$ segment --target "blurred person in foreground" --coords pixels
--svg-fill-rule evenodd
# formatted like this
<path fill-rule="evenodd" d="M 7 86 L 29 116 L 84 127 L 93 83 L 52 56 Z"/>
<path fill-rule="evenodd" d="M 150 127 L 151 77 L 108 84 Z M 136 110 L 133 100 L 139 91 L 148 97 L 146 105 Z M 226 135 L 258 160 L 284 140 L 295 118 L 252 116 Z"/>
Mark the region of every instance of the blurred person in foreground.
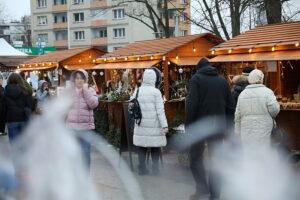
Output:
<path fill-rule="evenodd" d="M 32 96 L 32 92 L 27 89 L 23 80 L 21 76 L 17 73 L 11 73 L 8 79 L 4 94 L 4 102 L 2 107 L 1 118 L 1 122 L 7 124 L 9 140 L 12 142 L 20 136 L 26 124 L 30 118 L 32 113 L 35 109 L 35 105 Z"/>
<path fill-rule="evenodd" d="M 271 134 L 273 127 L 273 120 L 278 114 L 280 110 L 280 106 L 272 90 L 263 85 L 264 75 L 262 71 L 256 69 L 251 72 L 248 79 L 250 84 L 245 89 L 240 95 L 238 99 L 235 115 L 235 133 L 240 134 L 244 152 L 247 153 L 247 151 L 253 151 L 253 148 L 266 148 L 270 147 L 271 143 Z"/>
<path fill-rule="evenodd" d="M 231 92 L 234 102 L 235 107 L 236 107 L 238 99 L 239 96 L 242 91 L 249 85 L 248 78 L 249 75 L 252 70 L 253 72 L 254 68 L 252 67 L 244 67 L 241 75 L 238 75 L 234 76 L 232 80 L 233 84 L 234 84 L 232 89 Z"/>
<path fill-rule="evenodd" d="M 89 131 L 94 130 L 95 128 L 93 111 L 98 105 L 98 98 L 94 89 L 88 86 L 88 74 L 84 69 L 80 69 L 75 71 L 71 74 L 71 78 L 72 88 L 74 96 L 74 101 L 72 106 L 69 112 L 66 120 L 68 128 L 69 128 L 77 132 L 78 135 L 85 134 L 89 134 Z M 83 155 L 88 169 L 90 169 L 91 161 L 91 144 L 79 137 L 79 141 L 82 148 Z"/>
<path fill-rule="evenodd" d="M 214 118 L 222 119 L 225 123 L 229 120 L 233 121 L 234 109 L 234 105 L 229 86 L 224 77 L 218 75 L 217 69 L 210 64 L 207 60 L 203 58 L 198 62 L 196 74 L 192 77 L 189 83 L 188 94 L 186 101 L 186 127 L 204 118 L 209 117 L 212 119 L 209 126 L 215 127 L 219 126 L 215 122 Z M 220 198 L 221 184 L 220 176 L 213 170 L 214 166 L 210 165 L 209 176 L 209 180 L 206 179 L 207 176 L 205 170 L 203 162 L 204 158 L 205 142 L 207 143 L 207 146 L 209 155 L 210 163 L 212 163 L 215 148 L 221 148 L 223 141 L 223 133 L 220 133 L 221 136 L 214 137 L 206 140 L 208 141 L 196 141 L 190 148 L 190 165 L 192 173 L 196 183 L 196 193 L 190 197 L 190 200 L 198 200 L 205 196 L 209 196 L 211 200 L 216 200 Z M 201 130 L 194 130 L 199 134 L 208 134 L 206 133 L 201 133 Z"/>
<path fill-rule="evenodd" d="M 137 99 L 139 103 L 142 115 L 142 118 L 140 124 L 135 124 L 133 142 L 135 146 L 139 147 L 138 158 L 139 156 L 139 174 L 143 175 L 150 174 L 146 166 L 146 157 L 147 149 L 150 147 L 153 164 L 152 168 L 154 176 L 155 175 L 159 174 L 159 155 L 162 147 L 166 146 L 167 142 L 166 137 L 168 130 L 168 126 L 164 108 L 164 103 L 162 95 L 159 89 L 162 80 L 161 73 L 157 68 L 153 67 L 149 69 L 145 70 L 142 79 L 141 87 L 138 88 L 133 95 L 133 98 L 136 98 L 138 91 L 138 95 Z"/>

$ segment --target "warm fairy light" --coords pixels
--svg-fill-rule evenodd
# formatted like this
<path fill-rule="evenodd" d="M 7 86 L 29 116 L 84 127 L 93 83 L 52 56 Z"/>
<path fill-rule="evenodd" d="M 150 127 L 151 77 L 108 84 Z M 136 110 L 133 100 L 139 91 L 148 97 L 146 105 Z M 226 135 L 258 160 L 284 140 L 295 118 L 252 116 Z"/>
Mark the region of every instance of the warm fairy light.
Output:
<path fill-rule="evenodd" d="M 31 68 L 31 65 L 28 66 Z"/>
<path fill-rule="evenodd" d="M 127 59 L 129 58 L 125 57 L 125 61 L 129 60 Z"/>
<path fill-rule="evenodd" d="M 212 50 L 211 53 L 213 56 L 215 54 L 215 50 Z"/>
<path fill-rule="evenodd" d="M 196 52 L 196 48 L 194 46 L 193 51 L 194 52 Z"/>
<path fill-rule="evenodd" d="M 115 56 L 114 58 L 113 56 L 113 60 L 116 60 Z"/>
<path fill-rule="evenodd" d="M 300 47 L 298 46 L 300 45 L 298 41 L 296 44 L 295 42 L 295 47 Z"/>
<path fill-rule="evenodd" d="M 140 57 L 138 57 L 137 59 L 139 62 L 140 58 Z"/>
<path fill-rule="evenodd" d="M 153 60 L 153 56 L 151 56 L 150 59 Z"/>
<path fill-rule="evenodd" d="M 35 66 L 38 66 L 38 64 L 35 64 Z"/>
<path fill-rule="evenodd" d="M 232 53 L 232 49 L 229 49 L 228 52 L 230 55 Z"/>
<path fill-rule="evenodd" d="M 45 66 L 44 62 L 42 65 L 43 66 Z"/>
<path fill-rule="evenodd" d="M 91 55 L 88 57 L 91 58 Z"/>
<path fill-rule="evenodd" d="M 249 50 L 249 53 L 252 53 L 253 49 L 251 47 Z"/>
<path fill-rule="evenodd" d="M 83 61 L 80 59 L 77 61 L 80 63 Z"/>
<path fill-rule="evenodd" d="M 168 65 L 170 65 L 170 61 L 168 61 Z"/>
<path fill-rule="evenodd" d="M 104 57 L 104 61 L 107 61 L 106 57 L 105 59 Z"/>
<path fill-rule="evenodd" d="M 164 62 L 166 60 L 166 56 L 163 56 L 162 59 Z"/>
<path fill-rule="evenodd" d="M 274 45 L 272 48 L 272 51 L 275 51 L 276 49 Z"/>
<path fill-rule="evenodd" d="M 177 61 L 179 58 L 179 56 L 177 54 L 176 57 Z"/>
<path fill-rule="evenodd" d="M 65 64 L 65 68 L 68 68 L 67 64 L 66 66 Z"/>
<path fill-rule="evenodd" d="M 94 60 L 93 58 L 93 62 L 96 62 L 95 58 Z"/>

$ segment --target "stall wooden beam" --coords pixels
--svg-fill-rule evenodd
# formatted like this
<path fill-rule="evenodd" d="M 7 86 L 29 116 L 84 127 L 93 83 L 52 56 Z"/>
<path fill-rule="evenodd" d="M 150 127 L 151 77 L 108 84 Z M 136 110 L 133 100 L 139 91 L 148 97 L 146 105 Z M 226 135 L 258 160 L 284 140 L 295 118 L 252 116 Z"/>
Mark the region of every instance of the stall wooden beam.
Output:
<path fill-rule="evenodd" d="M 164 95 L 167 100 L 169 100 L 169 70 L 168 59 L 167 57 L 163 63 L 164 69 L 163 68 L 164 80 Z"/>

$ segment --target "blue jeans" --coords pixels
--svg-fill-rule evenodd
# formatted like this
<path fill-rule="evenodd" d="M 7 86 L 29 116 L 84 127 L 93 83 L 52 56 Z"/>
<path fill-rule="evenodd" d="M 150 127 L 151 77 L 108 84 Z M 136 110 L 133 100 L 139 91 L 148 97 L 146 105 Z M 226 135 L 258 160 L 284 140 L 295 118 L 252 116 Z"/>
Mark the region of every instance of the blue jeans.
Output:
<path fill-rule="evenodd" d="M 7 122 L 8 134 L 10 143 L 14 142 L 16 138 L 17 139 L 20 136 L 22 132 L 24 127 L 25 127 L 25 122 L 9 122 L 8 124 Z"/>
<path fill-rule="evenodd" d="M 81 138 L 80 135 L 85 134 L 83 135 L 91 134 L 90 131 L 86 131 L 85 130 L 81 131 L 76 131 L 77 136 L 79 144 L 80 144 L 84 158 L 85 162 L 86 165 L 88 170 L 90 170 L 91 162 L 91 147 L 90 143 Z M 79 138 L 78 136 L 79 134 Z"/>

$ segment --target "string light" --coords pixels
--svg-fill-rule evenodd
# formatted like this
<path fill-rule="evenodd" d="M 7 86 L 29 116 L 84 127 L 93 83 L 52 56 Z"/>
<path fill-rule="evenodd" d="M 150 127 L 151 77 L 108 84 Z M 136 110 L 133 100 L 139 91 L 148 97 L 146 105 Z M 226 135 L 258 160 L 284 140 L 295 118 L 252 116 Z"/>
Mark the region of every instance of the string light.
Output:
<path fill-rule="evenodd" d="M 38 64 L 35 64 L 35 66 L 38 66 Z"/>
<path fill-rule="evenodd" d="M 162 59 L 164 62 L 166 60 L 166 56 L 163 56 Z"/>
<path fill-rule="evenodd" d="M 211 53 L 213 56 L 215 54 L 215 50 L 212 50 Z"/>
<path fill-rule="evenodd" d="M 150 59 L 153 60 L 153 56 L 151 56 Z"/>
<path fill-rule="evenodd" d="M 249 50 L 249 53 L 252 53 L 253 49 L 251 47 Z"/>
<path fill-rule="evenodd" d="M 272 51 L 275 51 L 276 49 L 274 45 L 272 48 Z"/>
<path fill-rule="evenodd" d="M 196 48 L 194 46 L 193 48 L 193 52 L 196 52 Z"/>
<path fill-rule="evenodd" d="M 80 63 L 83 61 L 80 59 L 77 61 Z"/>
<path fill-rule="evenodd" d="M 170 65 L 170 61 L 168 61 L 168 65 Z"/>
<path fill-rule="evenodd" d="M 115 56 L 114 58 L 113 56 L 113 60 L 116 60 Z"/>
<path fill-rule="evenodd" d="M 300 47 L 298 46 L 300 45 L 298 41 L 296 44 L 295 42 L 295 47 Z"/>
<path fill-rule="evenodd" d="M 106 57 L 105 59 L 104 57 L 104 61 L 107 61 Z"/>
<path fill-rule="evenodd" d="M 129 58 L 125 57 L 125 61 L 129 60 L 127 59 Z"/>
<path fill-rule="evenodd" d="M 140 58 L 140 57 L 138 57 L 137 59 L 139 62 Z"/>
<path fill-rule="evenodd" d="M 91 58 L 91 55 L 88 57 Z"/>
<path fill-rule="evenodd" d="M 230 55 L 232 53 L 232 49 L 229 49 L 228 52 Z"/>
<path fill-rule="evenodd" d="M 178 53 L 176 56 L 177 61 L 179 58 Z"/>
<path fill-rule="evenodd" d="M 94 64 L 96 61 L 94 58 L 93 60 Z"/>
<path fill-rule="evenodd" d="M 45 66 L 44 62 L 42 65 L 43 66 Z"/>

